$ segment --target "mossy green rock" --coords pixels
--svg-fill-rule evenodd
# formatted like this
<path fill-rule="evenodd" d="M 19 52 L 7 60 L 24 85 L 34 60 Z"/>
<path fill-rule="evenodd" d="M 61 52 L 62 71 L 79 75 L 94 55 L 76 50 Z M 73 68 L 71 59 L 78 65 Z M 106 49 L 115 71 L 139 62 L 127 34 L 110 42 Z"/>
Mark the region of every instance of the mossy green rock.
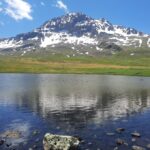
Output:
<path fill-rule="evenodd" d="M 76 146 L 78 146 L 80 142 L 79 141 L 76 137 L 68 136 L 59 135 L 55 135 L 48 133 L 44 136 L 43 144 L 44 148 L 44 150 L 70 150 L 71 148 L 75 148 L 74 149 L 78 147 Z"/>

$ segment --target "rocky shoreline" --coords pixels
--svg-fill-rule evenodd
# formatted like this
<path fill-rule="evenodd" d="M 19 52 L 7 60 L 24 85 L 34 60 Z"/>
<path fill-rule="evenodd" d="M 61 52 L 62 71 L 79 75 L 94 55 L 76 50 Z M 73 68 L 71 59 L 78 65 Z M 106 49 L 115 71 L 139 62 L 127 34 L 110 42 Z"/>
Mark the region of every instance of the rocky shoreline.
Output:
<path fill-rule="evenodd" d="M 86 144 L 86 142 L 85 142 L 78 137 L 65 135 L 59 135 L 48 133 L 46 133 L 43 139 L 43 143 L 42 150 L 73 150 L 80 149 L 80 144 Z M 123 145 L 126 146 L 126 149 L 133 150 L 145 150 L 150 149 L 150 144 L 142 146 L 140 145 L 136 145 L 134 144 L 136 140 L 142 138 L 141 134 L 136 131 L 130 133 L 131 142 L 133 143 L 131 148 L 129 145 L 127 141 L 122 138 L 119 138 L 115 139 L 115 143 L 113 144 L 117 145 L 113 148 L 112 146 L 112 150 L 119 150 L 119 147 Z M 1 134 L 0 135 L 0 150 L 2 146 L 4 150 L 6 147 L 6 149 L 17 150 L 17 148 L 15 148 L 13 144 L 13 140 L 15 139 L 19 139 L 23 136 L 21 132 L 17 131 L 12 131 L 8 130 Z M 121 128 L 117 128 L 116 131 L 106 133 L 107 136 L 113 136 L 117 134 L 122 135 L 123 135 L 126 130 L 127 129 Z M 32 146 L 27 150 L 33 150 L 35 149 L 39 150 L 42 148 L 39 148 L 36 144 Z M 41 132 L 37 130 L 36 130 L 31 134 L 34 136 L 38 135 Z M 38 140 L 34 143 L 38 142 L 42 142 Z M 101 150 L 101 148 L 98 149 Z M 11 140 L 12 142 L 10 142 Z"/>

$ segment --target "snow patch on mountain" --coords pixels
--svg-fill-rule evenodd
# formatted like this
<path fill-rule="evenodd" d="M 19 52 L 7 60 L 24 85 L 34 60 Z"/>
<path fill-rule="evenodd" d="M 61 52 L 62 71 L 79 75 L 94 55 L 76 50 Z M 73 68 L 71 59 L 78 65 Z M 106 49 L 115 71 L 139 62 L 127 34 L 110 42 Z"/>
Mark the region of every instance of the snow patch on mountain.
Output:
<path fill-rule="evenodd" d="M 150 47 L 150 37 L 147 42 L 147 46 Z"/>
<path fill-rule="evenodd" d="M 112 37 L 108 39 L 113 40 L 113 44 L 114 43 L 120 46 L 130 46 L 134 45 L 136 47 L 141 47 L 143 42 L 143 40 L 139 38 L 135 38 L 123 37 Z"/>
<path fill-rule="evenodd" d="M 41 40 L 41 45 L 39 46 L 44 48 L 51 45 L 58 44 L 63 43 L 61 44 L 66 44 L 81 45 L 94 45 L 98 44 L 98 41 L 96 39 L 84 36 L 78 37 L 70 35 L 66 33 L 53 33 L 55 32 L 51 33 L 51 34 L 49 37 L 48 35 L 44 37 L 45 38 Z"/>
<path fill-rule="evenodd" d="M 23 41 L 22 40 L 18 41 L 17 41 L 13 39 L 9 40 L 10 39 L 5 39 L 7 40 L 0 41 L 0 49 L 13 48 L 20 47 L 23 43 Z"/>
<path fill-rule="evenodd" d="M 143 42 L 143 40 L 141 39 L 137 39 L 139 42 L 139 47 L 141 47 Z"/>
<path fill-rule="evenodd" d="M 30 38 L 29 40 L 37 41 L 39 38 L 37 37 L 33 37 L 35 38 Z"/>
<path fill-rule="evenodd" d="M 125 46 L 129 45 L 130 41 L 129 43 L 129 38 L 126 37 L 126 38 L 112 37 L 113 38 L 109 38 L 109 39 L 114 41 L 115 44 Z"/>
<path fill-rule="evenodd" d="M 139 34 L 141 33 L 132 28 L 126 28 L 122 26 L 120 26 L 114 25 L 113 28 L 114 26 L 114 31 L 113 29 L 112 34 L 117 34 L 127 37 L 133 37 L 131 36 L 138 37 L 142 35 L 143 34 Z"/>

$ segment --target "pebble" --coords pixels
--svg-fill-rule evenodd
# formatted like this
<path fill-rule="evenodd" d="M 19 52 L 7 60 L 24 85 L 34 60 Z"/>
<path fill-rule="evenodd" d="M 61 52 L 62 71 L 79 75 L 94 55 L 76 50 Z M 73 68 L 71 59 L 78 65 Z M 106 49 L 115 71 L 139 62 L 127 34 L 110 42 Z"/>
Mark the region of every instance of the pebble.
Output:
<path fill-rule="evenodd" d="M 124 143 L 125 147 L 126 146 L 130 145 L 128 143 Z"/>
<path fill-rule="evenodd" d="M 132 142 L 136 142 L 136 139 L 134 138 L 132 138 Z"/>
<path fill-rule="evenodd" d="M 140 133 L 136 132 L 130 134 L 134 137 L 141 137 Z"/>
<path fill-rule="evenodd" d="M 118 147 L 115 147 L 114 150 L 118 150 Z"/>
<path fill-rule="evenodd" d="M 34 132 L 33 130 L 33 135 L 36 135 L 40 133 L 38 132 L 40 131 L 36 130 Z"/>
<path fill-rule="evenodd" d="M 1 140 L 0 141 L 0 146 L 4 144 L 5 140 L 3 139 Z"/>
<path fill-rule="evenodd" d="M 150 144 L 149 145 L 148 143 L 147 148 L 150 149 Z"/>
<path fill-rule="evenodd" d="M 125 129 L 123 128 L 117 128 L 116 131 L 120 133 L 121 132 L 125 131 Z"/>
<path fill-rule="evenodd" d="M 10 143 L 6 143 L 6 146 L 9 147 L 13 144 Z"/>
<path fill-rule="evenodd" d="M 35 141 L 36 143 L 40 142 L 40 139 L 36 139 Z"/>
<path fill-rule="evenodd" d="M 134 145 L 133 147 L 132 145 L 132 150 L 147 150 L 145 148 L 138 146 Z"/>
<path fill-rule="evenodd" d="M 121 145 L 125 143 L 125 141 L 121 139 L 117 139 L 116 142 L 117 145 Z"/>
<path fill-rule="evenodd" d="M 89 141 L 88 145 L 92 145 L 91 141 L 90 143 Z"/>
<path fill-rule="evenodd" d="M 33 145 L 33 149 L 36 149 L 37 147 L 37 145 Z"/>

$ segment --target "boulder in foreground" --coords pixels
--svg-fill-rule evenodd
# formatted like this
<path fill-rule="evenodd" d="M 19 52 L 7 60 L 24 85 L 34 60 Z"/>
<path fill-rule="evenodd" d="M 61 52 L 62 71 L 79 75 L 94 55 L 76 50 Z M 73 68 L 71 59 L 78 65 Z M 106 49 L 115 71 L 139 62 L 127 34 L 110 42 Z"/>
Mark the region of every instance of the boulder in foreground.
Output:
<path fill-rule="evenodd" d="M 48 133 L 44 136 L 43 144 L 44 148 L 44 150 L 65 150 L 76 149 L 78 146 L 80 142 L 78 139 L 78 138 L 70 136 L 56 135 Z"/>

